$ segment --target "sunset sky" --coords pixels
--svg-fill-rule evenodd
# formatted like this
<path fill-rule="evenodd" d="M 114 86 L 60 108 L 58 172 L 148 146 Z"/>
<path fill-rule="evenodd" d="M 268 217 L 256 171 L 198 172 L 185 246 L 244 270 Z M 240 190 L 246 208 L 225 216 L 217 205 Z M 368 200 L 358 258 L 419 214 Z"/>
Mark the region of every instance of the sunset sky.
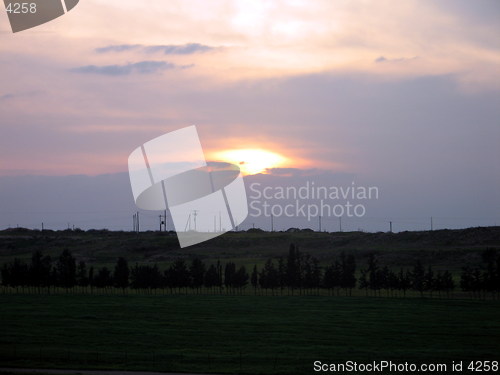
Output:
<path fill-rule="evenodd" d="M 167 132 L 195 123 L 208 158 L 245 162 L 241 169 L 252 174 L 272 167 L 349 173 L 398 193 L 396 201 L 412 201 L 419 195 L 429 197 L 429 210 L 441 198 L 449 199 L 446 207 L 468 206 L 449 215 L 483 217 L 498 217 L 500 182 L 500 3 L 496 1 L 333 1 L 329 0 L 249 1 L 180 1 L 82 0 L 71 12 L 45 25 L 13 35 L 5 12 L 0 12 L 0 176 L 41 175 L 95 175 L 126 172 L 128 155 L 140 144 Z"/>

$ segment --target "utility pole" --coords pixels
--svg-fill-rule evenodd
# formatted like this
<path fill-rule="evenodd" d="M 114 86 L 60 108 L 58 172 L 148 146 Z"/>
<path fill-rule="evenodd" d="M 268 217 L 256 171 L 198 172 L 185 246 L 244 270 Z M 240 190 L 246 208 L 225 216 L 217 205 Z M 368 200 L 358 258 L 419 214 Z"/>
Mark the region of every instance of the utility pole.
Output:
<path fill-rule="evenodd" d="M 339 231 L 342 232 L 342 218 L 340 215 L 339 220 Z"/>
<path fill-rule="evenodd" d="M 163 215 L 160 214 L 159 216 L 160 224 L 160 233 L 162 230 L 162 226 L 164 232 L 167 232 L 167 219 L 166 210 L 165 210 Z"/>
<path fill-rule="evenodd" d="M 274 218 L 272 212 L 271 214 L 271 232 L 275 231 L 274 230 Z"/>
<path fill-rule="evenodd" d="M 322 229 L 321 226 L 321 215 L 319 215 L 319 231 L 320 233 Z"/>
<path fill-rule="evenodd" d="M 392 233 L 392 221 L 388 222 L 390 223 L 390 233 Z"/>
<path fill-rule="evenodd" d="M 194 224 L 194 231 L 197 231 L 197 219 L 196 219 L 198 214 L 198 210 L 193 210 Z"/>
<path fill-rule="evenodd" d="M 44 230 L 44 224 L 42 221 L 41 229 L 42 233 Z"/>
<path fill-rule="evenodd" d="M 139 212 L 137 210 L 137 232 L 138 234 L 140 230 Z"/>
<path fill-rule="evenodd" d="M 430 218 L 431 229 L 429 230 L 433 231 L 433 217 Z"/>

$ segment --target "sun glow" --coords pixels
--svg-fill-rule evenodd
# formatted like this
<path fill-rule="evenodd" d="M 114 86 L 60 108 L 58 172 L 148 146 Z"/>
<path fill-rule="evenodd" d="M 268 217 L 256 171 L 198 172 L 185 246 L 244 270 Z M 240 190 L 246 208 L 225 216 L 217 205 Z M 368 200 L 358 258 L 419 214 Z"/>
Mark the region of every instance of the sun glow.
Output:
<path fill-rule="evenodd" d="M 269 151 L 261 149 L 237 149 L 235 150 L 227 150 L 214 153 L 214 158 L 218 161 L 224 161 L 239 165 L 241 170 L 244 175 L 248 175 L 261 173 L 265 173 L 266 169 L 278 167 L 286 161 L 286 158 L 279 154 Z"/>

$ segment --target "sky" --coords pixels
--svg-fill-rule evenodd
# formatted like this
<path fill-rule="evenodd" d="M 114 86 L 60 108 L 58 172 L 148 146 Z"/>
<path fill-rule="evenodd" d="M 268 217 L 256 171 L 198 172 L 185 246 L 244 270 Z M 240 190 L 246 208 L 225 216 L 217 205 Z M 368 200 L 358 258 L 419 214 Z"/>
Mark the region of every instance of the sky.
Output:
<path fill-rule="evenodd" d="M 89 206 L 43 195 L 33 182 L 41 178 L 46 185 L 73 184 L 80 177 L 94 182 L 98 176 L 126 173 L 128 156 L 138 145 L 163 134 L 195 123 L 207 158 L 243 163 L 247 188 L 253 180 L 271 185 L 297 185 L 316 180 L 330 186 L 339 179 L 380 188 L 380 196 L 366 213 L 377 225 L 353 223 L 353 229 L 383 230 L 389 220 L 406 222 L 405 229 L 421 229 L 431 216 L 448 220 L 445 228 L 496 224 L 500 219 L 500 3 L 494 0 L 464 1 L 265 1 L 180 1 L 82 0 L 71 12 L 49 23 L 13 35 L 5 12 L 0 12 L 0 212 L 0 229 L 11 225 L 14 214 L 19 225 L 36 227 L 42 218 L 31 215 L 34 211 L 22 203 L 37 197 L 37 212 L 50 212 L 55 203 L 68 217 L 53 222 L 77 221 L 69 213 L 83 212 Z M 123 210 L 134 209 L 129 186 L 123 186 L 123 198 L 131 200 Z M 82 190 L 74 199 L 89 202 L 88 190 Z M 263 154 L 234 152 L 234 150 L 257 150 L 273 153 Z M 299 222 L 295 226 L 312 226 L 311 222 Z M 104 189 L 97 183 L 90 190 Z"/>

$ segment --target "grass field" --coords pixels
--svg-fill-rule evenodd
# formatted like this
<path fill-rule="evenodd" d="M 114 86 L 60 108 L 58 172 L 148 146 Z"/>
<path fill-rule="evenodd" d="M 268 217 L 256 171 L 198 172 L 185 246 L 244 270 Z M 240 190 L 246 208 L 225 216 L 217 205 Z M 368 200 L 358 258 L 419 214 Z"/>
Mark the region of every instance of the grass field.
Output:
<path fill-rule="evenodd" d="M 345 297 L 295 296 L 278 297 L 252 296 L 202 296 L 190 295 L 164 296 L 0 295 L 0 360 L 3 366 L 92 369 L 97 368 L 167 371 L 262 374 L 311 374 L 313 361 L 336 363 L 352 360 L 361 361 L 382 360 L 445 363 L 462 360 L 497 360 L 500 352 L 500 301 L 492 301 Z"/>

